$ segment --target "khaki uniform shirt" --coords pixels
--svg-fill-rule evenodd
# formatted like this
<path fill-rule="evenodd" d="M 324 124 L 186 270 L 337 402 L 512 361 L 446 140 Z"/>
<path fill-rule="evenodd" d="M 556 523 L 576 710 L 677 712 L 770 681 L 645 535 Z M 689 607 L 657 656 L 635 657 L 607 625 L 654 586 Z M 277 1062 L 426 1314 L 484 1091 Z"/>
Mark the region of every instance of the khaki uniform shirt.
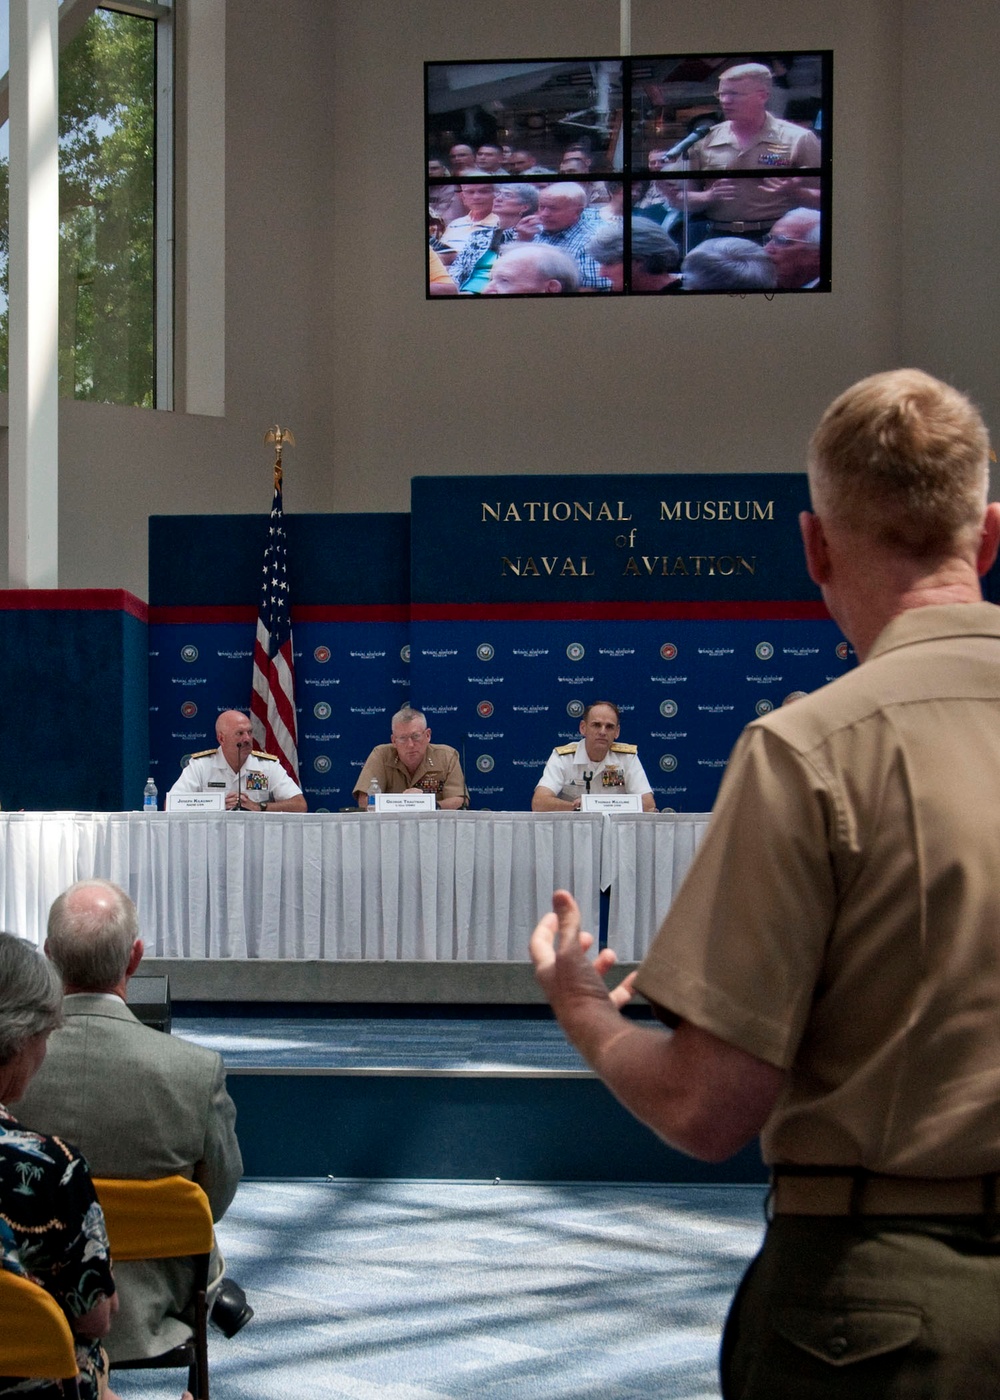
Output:
<path fill-rule="evenodd" d="M 378 781 L 381 792 L 399 794 L 412 787 L 435 795 L 439 804 L 442 799 L 466 797 L 466 787 L 457 751 L 449 746 L 429 743 L 421 764 L 411 775 L 402 763 L 394 745 L 390 743 L 377 746 L 368 757 L 354 788 L 355 798 L 366 793 L 373 778 Z"/>
<path fill-rule="evenodd" d="M 1000 1170 L 1000 611 L 990 603 L 908 610 L 885 628 L 864 664 L 835 682 L 749 726 L 733 751 L 706 838 L 636 980 L 640 991 L 662 1008 L 789 1072 L 784 1088 L 761 1137 L 767 1162 L 858 1166 L 884 1173 L 923 1176 L 970 1176 Z"/>
<path fill-rule="evenodd" d="M 820 141 L 814 132 L 767 114 L 764 126 L 755 144 L 743 149 L 733 139 L 731 122 L 724 121 L 713 128 L 689 153 L 689 169 L 714 172 L 723 178 L 728 170 L 758 170 L 764 178 L 779 177 L 790 168 L 818 167 L 820 162 Z M 790 185 L 775 191 L 767 191 L 755 180 L 739 179 L 734 198 L 709 202 L 700 213 L 709 219 L 726 223 L 739 222 L 772 223 L 793 208 L 802 204 L 801 194 Z M 711 182 L 701 182 L 701 189 L 711 189 Z"/>

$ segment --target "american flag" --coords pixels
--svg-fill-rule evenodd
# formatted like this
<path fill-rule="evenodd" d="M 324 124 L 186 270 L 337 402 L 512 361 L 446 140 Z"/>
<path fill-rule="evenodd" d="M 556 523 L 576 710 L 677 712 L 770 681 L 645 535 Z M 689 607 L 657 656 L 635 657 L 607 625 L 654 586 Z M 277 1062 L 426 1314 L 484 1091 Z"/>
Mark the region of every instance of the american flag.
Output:
<path fill-rule="evenodd" d="M 268 539 L 264 554 L 262 589 L 254 653 L 253 690 L 251 701 L 251 718 L 254 736 L 260 748 L 276 755 L 292 778 L 298 783 L 297 726 L 296 722 L 289 589 L 287 578 L 287 546 L 282 507 L 281 466 L 276 464 L 273 502 L 270 515 Z"/>

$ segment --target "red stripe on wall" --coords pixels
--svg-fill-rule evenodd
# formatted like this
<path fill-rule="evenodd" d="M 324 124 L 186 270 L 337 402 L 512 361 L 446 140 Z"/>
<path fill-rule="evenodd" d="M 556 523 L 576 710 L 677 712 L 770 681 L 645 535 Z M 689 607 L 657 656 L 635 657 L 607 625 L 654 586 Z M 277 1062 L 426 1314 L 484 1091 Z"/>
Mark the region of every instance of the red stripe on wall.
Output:
<path fill-rule="evenodd" d="M 321 606 L 309 605 L 297 607 L 293 605 L 291 612 L 293 625 L 298 622 L 407 622 L 411 615 L 407 606 Z M 155 624 L 178 624 L 183 625 L 225 623 L 256 623 L 258 612 L 257 606 L 205 607 L 186 606 L 182 607 L 150 606 L 149 621 Z"/>
<path fill-rule="evenodd" d="M 112 589 L 14 589 L 0 591 L 0 611 L 38 611 L 42 610 L 63 611 L 73 610 L 86 611 L 123 611 L 143 622 L 149 621 L 150 611 L 146 603 L 126 590 Z"/>
<path fill-rule="evenodd" d="M 420 604 L 411 608 L 410 617 L 413 622 L 447 621 L 595 621 L 750 620 L 825 620 L 830 616 L 822 601 L 732 601 L 728 602 L 577 603 L 573 604 L 470 604 Z"/>

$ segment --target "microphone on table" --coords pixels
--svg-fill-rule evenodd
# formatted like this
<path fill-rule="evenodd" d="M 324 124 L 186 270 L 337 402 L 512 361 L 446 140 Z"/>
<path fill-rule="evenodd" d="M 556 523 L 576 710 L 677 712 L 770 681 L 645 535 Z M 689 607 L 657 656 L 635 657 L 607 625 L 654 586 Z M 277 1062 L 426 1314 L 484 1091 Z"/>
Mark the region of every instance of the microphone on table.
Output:
<path fill-rule="evenodd" d="M 585 789 L 587 794 L 590 794 L 591 790 L 591 782 L 594 775 L 593 771 L 584 772 L 583 776 L 585 783 Z"/>
<path fill-rule="evenodd" d="M 471 803 L 467 780 L 466 753 L 467 734 L 463 733 L 461 737 L 461 765 L 463 780 L 463 806 L 462 810 L 470 809 Z"/>
<path fill-rule="evenodd" d="M 243 762 L 242 751 L 250 748 L 250 741 L 237 741 L 236 745 L 239 762 L 237 773 L 238 780 L 237 795 L 238 798 L 235 810 L 242 810 L 242 791 L 241 787 Z"/>
<path fill-rule="evenodd" d="M 664 159 L 671 160 L 681 157 L 695 144 L 703 138 L 712 128 L 712 123 L 700 123 L 691 133 L 665 152 Z"/>

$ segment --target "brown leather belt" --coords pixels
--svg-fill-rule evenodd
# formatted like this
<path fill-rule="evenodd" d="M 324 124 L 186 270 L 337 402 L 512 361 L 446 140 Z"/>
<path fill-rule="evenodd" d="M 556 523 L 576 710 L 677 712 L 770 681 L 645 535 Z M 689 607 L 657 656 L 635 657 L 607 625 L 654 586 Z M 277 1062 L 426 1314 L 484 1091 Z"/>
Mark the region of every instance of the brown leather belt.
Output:
<path fill-rule="evenodd" d="M 821 1216 L 886 1215 L 957 1215 L 996 1216 L 998 1175 L 953 1178 L 925 1178 L 894 1176 L 829 1168 L 799 1170 L 774 1168 L 769 1205 L 772 1214 Z"/>

